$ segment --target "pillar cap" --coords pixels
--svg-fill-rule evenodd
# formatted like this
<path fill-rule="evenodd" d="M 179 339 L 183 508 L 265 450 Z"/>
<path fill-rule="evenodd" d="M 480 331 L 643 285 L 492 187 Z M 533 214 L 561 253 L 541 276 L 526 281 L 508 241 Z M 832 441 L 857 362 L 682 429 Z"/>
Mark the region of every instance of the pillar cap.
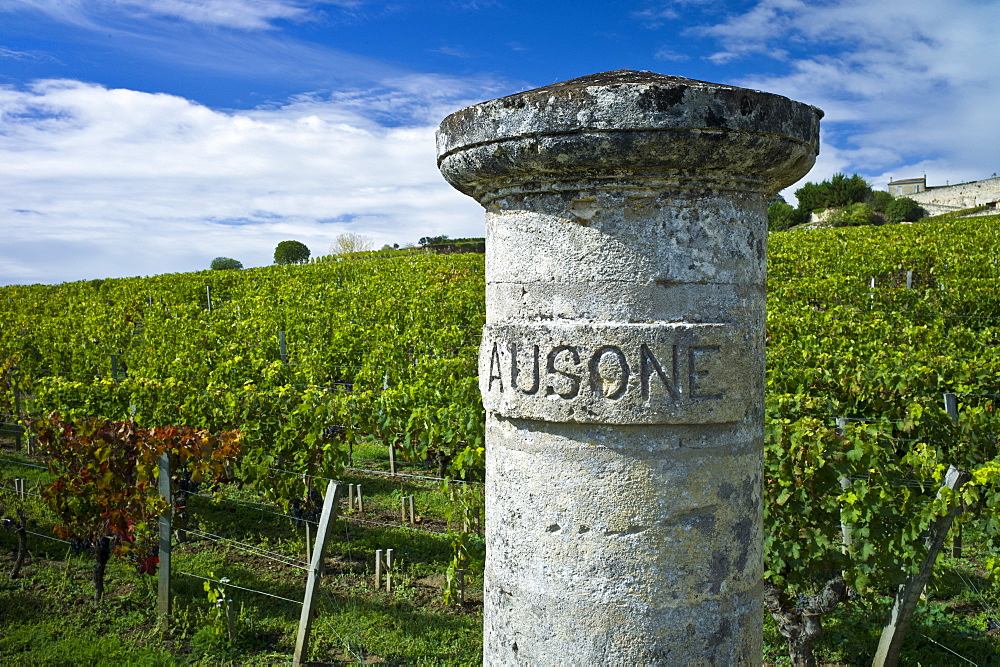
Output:
<path fill-rule="evenodd" d="M 775 94 L 644 71 L 621 70 L 595 74 L 477 104 L 446 116 L 437 132 L 438 166 L 451 185 L 484 203 L 500 191 L 516 190 L 527 181 L 550 180 L 575 185 L 618 180 L 629 177 L 706 181 L 720 187 L 774 192 L 791 184 L 807 173 L 818 154 L 820 109 Z"/>

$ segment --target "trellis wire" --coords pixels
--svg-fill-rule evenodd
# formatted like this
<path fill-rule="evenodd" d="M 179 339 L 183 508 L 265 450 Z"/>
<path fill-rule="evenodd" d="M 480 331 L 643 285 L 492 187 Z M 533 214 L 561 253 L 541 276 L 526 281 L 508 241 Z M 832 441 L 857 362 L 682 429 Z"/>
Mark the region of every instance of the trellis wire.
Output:
<path fill-rule="evenodd" d="M 23 493 L 23 495 L 26 495 L 41 498 L 41 495 L 25 491 L 19 491 L 15 488 L 0 486 L 0 490 L 10 491 L 18 494 Z"/>
<path fill-rule="evenodd" d="M 311 475 L 307 473 L 291 471 L 265 466 L 257 466 L 267 470 L 289 474 L 294 476 L 315 479 L 320 479 L 328 481 L 339 481 L 334 479 L 317 475 Z"/>
<path fill-rule="evenodd" d="M 341 641 L 348 652 L 358 660 L 359 664 L 366 664 L 364 657 L 355 652 L 351 647 L 351 645 L 337 630 L 333 625 L 329 617 L 323 619 L 327 625 Z M 327 590 L 321 588 L 329 601 L 335 605 L 333 598 Z"/>
<path fill-rule="evenodd" d="M 212 541 L 229 543 L 235 546 L 235 548 L 260 556 L 287 566 L 294 567 L 305 570 L 310 569 L 299 563 L 305 563 L 302 560 L 289 556 L 257 547 L 246 543 L 190 528 L 182 528 L 185 532 L 208 539 Z"/>
<path fill-rule="evenodd" d="M 260 506 L 245 503 L 231 499 L 218 497 L 191 491 L 186 492 L 191 495 L 212 499 L 214 501 L 229 503 L 249 509 L 287 518 L 295 521 L 299 521 L 317 525 L 317 521 L 270 510 Z M 261 503 L 258 505 L 270 505 L 277 508 L 277 505 L 266 503 Z"/>
<path fill-rule="evenodd" d="M 72 544 L 72 542 L 51 536 L 46 535 L 25 530 L 26 533 L 47 539 L 68 544 Z"/>
<path fill-rule="evenodd" d="M 918 632 L 916 633 L 925 638 L 961 659 L 965 661 L 978 667 L 978 663 L 972 661 L 930 637 L 922 633 Z"/>
<path fill-rule="evenodd" d="M 35 468 L 39 469 L 48 470 L 47 466 L 45 466 L 18 461 L 0 458 L 0 462 L 4 462 L 22 466 Z"/>
<path fill-rule="evenodd" d="M 925 491 L 936 487 L 935 483 L 930 481 L 924 481 L 914 478 L 900 478 L 898 479 L 891 479 L 888 481 L 897 486 L 905 486 L 911 488 L 918 488 Z M 871 481 L 871 476 L 855 476 L 846 478 L 851 481 Z"/>
<path fill-rule="evenodd" d="M 224 583 L 219 580 L 182 571 L 177 571 L 178 574 L 189 576 L 207 581 L 223 584 L 225 586 L 285 601 L 300 605 L 304 604 L 300 601 L 291 599 L 265 592 L 240 586 L 232 583 Z"/>
<path fill-rule="evenodd" d="M 845 421 L 851 421 L 865 423 L 871 423 L 875 424 L 886 423 L 897 424 L 904 423 L 905 420 L 886 420 L 871 418 L 864 418 L 860 417 L 856 418 L 846 417 L 840 417 L 837 419 L 842 419 Z"/>
<path fill-rule="evenodd" d="M 470 484 L 483 484 L 483 482 L 455 479 L 437 477 L 404 473 L 394 473 L 386 471 L 348 467 L 344 467 L 345 471 L 357 472 L 382 476 L 399 477 L 406 477 L 434 481 L 440 481 Z M 264 469 L 296 476 L 329 481 L 338 481 L 327 477 L 292 471 L 264 466 L 260 466 Z M 357 459 L 365 461 L 383 461 L 388 463 L 388 460 L 374 459 Z"/>
<path fill-rule="evenodd" d="M 370 458 L 359 458 L 355 457 L 354 461 L 368 462 L 387 463 L 390 461 L 386 459 Z M 436 463 L 426 461 L 422 462 L 416 461 L 418 462 L 409 461 L 411 462 L 405 462 L 405 465 L 410 465 L 430 467 L 436 465 Z M 398 466 L 403 464 L 397 463 Z"/>
<path fill-rule="evenodd" d="M 358 472 L 383 476 L 396 477 L 405 477 L 435 481 L 440 481 L 452 483 L 477 484 L 484 484 L 482 482 L 458 479 L 453 479 L 404 473 L 394 473 L 386 471 L 381 471 L 368 469 L 350 468 L 345 467 L 344 470 L 347 471 Z"/>
<path fill-rule="evenodd" d="M 441 536 L 447 534 L 442 532 L 413 527 L 406 524 L 394 524 L 374 521 L 343 515 L 341 518 L 352 522 L 385 527 L 396 529 L 403 529 Z"/>
<path fill-rule="evenodd" d="M 967 587 L 979 600 L 982 605 L 991 616 L 997 619 L 997 613 L 996 609 L 987 603 L 986 599 L 972 581 L 964 576 L 957 567 L 954 571 Z"/>
<path fill-rule="evenodd" d="M 233 504 L 257 511 L 317 525 L 315 520 L 293 516 L 285 513 L 277 512 L 226 498 L 219 498 L 205 494 L 188 491 L 190 495 L 202 497 Z M 393 474 L 388 472 L 351 468 L 345 468 L 345 470 L 375 474 L 393 477 L 406 477 L 436 481 L 459 482 L 469 484 L 481 484 L 483 483 L 463 480 L 447 480 L 443 478 L 397 473 Z M 442 532 L 367 520 L 345 515 L 341 517 L 347 520 L 365 524 L 395 528 L 401 527 L 416 531 L 438 535 L 444 534 Z M 266 469 L 298 476 L 304 476 L 315 479 L 322 479 L 329 480 L 329 478 L 273 468 Z M 243 544 L 229 539 L 220 537 L 219 539 L 232 541 L 236 543 Z M 15 464 L 30 465 L 14 461 L 8 461 Z M 195 532 L 194 529 L 184 529 L 188 532 Z M 38 497 L 42 497 L 37 494 L 29 494 Z M 43 466 L 31 466 L 33 467 L 44 468 Z M 12 491 L 6 487 L 0 487 Z"/>
<path fill-rule="evenodd" d="M 966 546 L 962 548 L 965 553 L 976 554 L 982 556 L 996 557 L 996 552 L 984 551 L 975 549 L 971 547 Z"/>

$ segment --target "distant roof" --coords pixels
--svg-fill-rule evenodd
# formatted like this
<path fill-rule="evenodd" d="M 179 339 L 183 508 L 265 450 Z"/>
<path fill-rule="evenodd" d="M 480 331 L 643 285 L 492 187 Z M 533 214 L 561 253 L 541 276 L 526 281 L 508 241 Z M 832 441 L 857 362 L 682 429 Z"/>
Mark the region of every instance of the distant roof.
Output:
<path fill-rule="evenodd" d="M 897 180 L 893 180 L 889 182 L 890 185 L 895 184 L 909 183 L 918 182 L 925 182 L 927 177 L 922 177 L 920 178 L 903 179 Z"/>

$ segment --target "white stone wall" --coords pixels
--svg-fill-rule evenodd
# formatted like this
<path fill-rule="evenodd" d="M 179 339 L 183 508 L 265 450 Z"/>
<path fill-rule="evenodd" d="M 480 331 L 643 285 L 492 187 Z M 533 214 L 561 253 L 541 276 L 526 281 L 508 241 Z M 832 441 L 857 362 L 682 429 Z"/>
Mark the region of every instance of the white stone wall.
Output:
<path fill-rule="evenodd" d="M 931 215 L 962 209 L 970 208 L 1000 201 L 1000 177 L 995 177 L 985 180 L 951 186 L 935 187 L 922 192 L 909 195 L 909 197 L 921 204 Z"/>

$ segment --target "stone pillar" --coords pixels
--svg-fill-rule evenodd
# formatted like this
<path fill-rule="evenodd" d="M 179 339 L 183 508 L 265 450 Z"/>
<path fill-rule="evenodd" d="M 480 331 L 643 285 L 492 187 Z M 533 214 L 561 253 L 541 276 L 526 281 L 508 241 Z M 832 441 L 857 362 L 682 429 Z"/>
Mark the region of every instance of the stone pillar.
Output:
<path fill-rule="evenodd" d="M 452 185 L 486 207 L 487 318 L 480 355 L 480 384 L 487 416 L 487 550 L 484 622 L 484 664 L 760 664 L 762 640 L 762 466 L 767 202 L 774 193 L 807 173 L 818 150 L 819 109 L 776 95 L 646 72 L 619 71 L 598 74 L 475 105 L 446 117 L 438 132 L 439 168 Z"/>

